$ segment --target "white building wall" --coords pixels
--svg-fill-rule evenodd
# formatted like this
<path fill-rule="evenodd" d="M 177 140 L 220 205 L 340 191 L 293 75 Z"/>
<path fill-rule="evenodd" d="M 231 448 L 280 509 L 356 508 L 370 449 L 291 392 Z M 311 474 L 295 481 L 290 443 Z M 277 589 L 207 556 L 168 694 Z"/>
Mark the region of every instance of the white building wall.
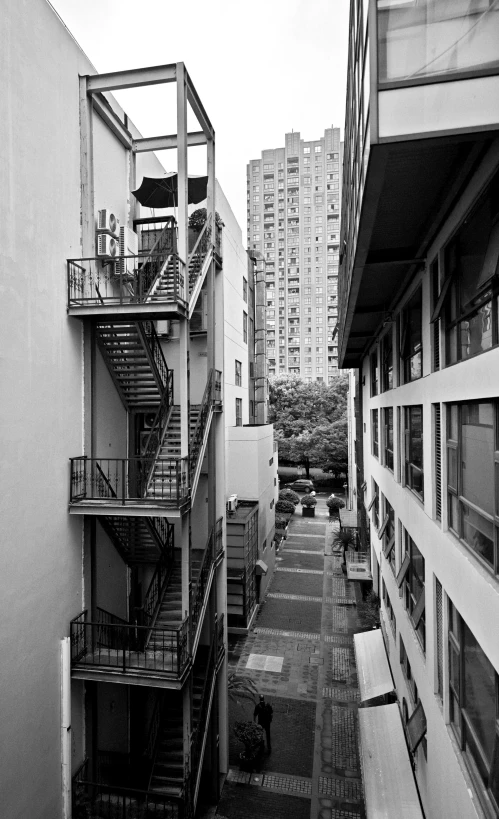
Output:
<path fill-rule="evenodd" d="M 371 517 L 370 532 L 373 556 L 378 562 L 396 617 L 396 639 L 391 629 L 386 608 L 382 607 L 388 642 L 388 652 L 400 702 L 405 698 L 411 714 L 414 707 L 400 662 L 400 637 L 404 644 L 427 719 L 427 762 L 421 749 L 417 753 L 417 779 L 426 815 L 430 818 L 444 816 L 449 819 L 473 819 L 484 816 L 449 721 L 447 641 L 447 621 L 448 599 L 452 601 L 497 672 L 499 668 L 499 642 L 495 625 L 499 620 L 499 581 L 447 527 L 446 403 L 499 397 L 499 351 L 497 347 L 457 364 L 432 373 L 433 341 L 431 326 L 430 274 L 428 266 L 406 287 L 403 300 L 394 306 L 394 318 L 420 282 L 423 288 L 423 377 L 411 383 L 401 385 L 394 371 L 394 389 L 370 397 L 370 353 L 379 348 L 380 334 L 362 362 L 361 376 L 364 423 L 364 477 L 368 484 L 362 501 L 367 507 L 372 497 L 372 480 L 376 480 L 380 491 L 394 508 L 396 539 L 396 572 L 400 569 L 402 558 L 401 525 L 406 529 L 425 559 L 425 580 L 426 652 L 422 650 L 398 590 L 394 574 L 384 554 Z M 424 503 L 403 483 L 404 455 L 403 407 L 411 405 L 423 405 Z M 372 455 L 371 410 L 394 407 L 394 473 L 382 464 L 383 436 L 380 420 L 380 458 Z M 470 186 L 436 237 L 427 255 L 428 264 L 432 261 L 472 205 L 486 176 L 479 170 Z M 441 405 L 442 453 L 442 520 L 436 518 L 434 406 Z M 443 703 L 438 695 L 435 586 L 437 578 L 443 586 Z M 397 326 L 392 324 L 394 363 L 398 360 Z M 442 332 L 440 349 L 442 366 L 444 361 L 444 340 Z M 380 503 L 380 523 L 383 518 L 383 507 Z"/>

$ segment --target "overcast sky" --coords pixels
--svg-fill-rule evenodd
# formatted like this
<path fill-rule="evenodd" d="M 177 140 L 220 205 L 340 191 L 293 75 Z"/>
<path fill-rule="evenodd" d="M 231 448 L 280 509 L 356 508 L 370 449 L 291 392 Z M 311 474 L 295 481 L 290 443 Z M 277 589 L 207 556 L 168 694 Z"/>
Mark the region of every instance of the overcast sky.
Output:
<path fill-rule="evenodd" d="M 326 127 L 339 126 L 343 137 L 348 39 L 348 0 L 179 0 L 52 0 L 52 4 L 99 73 L 183 61 L 198 92 L 216 132 L 216 174 L 242 229 L 244 243 L 246 234 L 246 162 L 258 157 L 263 149 L 284 146 L 284 133 L 295 130 L 306 140 L 319 139 Z M 168 109 L 174 101 L 172 85 L 116 93 L 117 98 L 144 136 L 176 132 L 174 120 L 166 118 Z M 205 171 L 205 148 L 194 148 L 189 151 L 189 168 L 194 174 Z M 166 170 L 175 170 L 174 151 L 160 154 Z M 197 130 L 195 121 L 188 126 Z"/>

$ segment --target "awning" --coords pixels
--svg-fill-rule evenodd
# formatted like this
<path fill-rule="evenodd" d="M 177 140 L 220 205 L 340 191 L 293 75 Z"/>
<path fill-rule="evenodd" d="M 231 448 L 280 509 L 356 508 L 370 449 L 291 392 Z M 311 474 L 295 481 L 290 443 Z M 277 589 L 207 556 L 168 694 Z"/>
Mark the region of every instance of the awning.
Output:
<path fill-rule="evenodd" d="M 424 819 L 420 804 L 408 752 L 398 705 L 391 704 L 358 710 L 360 734 L 360 749 L 367 819 Z"/>
<path fill-rule="evenodd" d="M 268 566 L 267 565 L 263 560 L 259 559 L 256 563 L 256 575 L 258 576 L 262 575 L 266 575 L 268 570 Z"/>
<path fill-rule="evenodd" d="M 354 634 L 354 644 L 361 703 L 394 691 L 394 686 L 383 639 L 381 629 L 375 629 L 368 632 Z"/>

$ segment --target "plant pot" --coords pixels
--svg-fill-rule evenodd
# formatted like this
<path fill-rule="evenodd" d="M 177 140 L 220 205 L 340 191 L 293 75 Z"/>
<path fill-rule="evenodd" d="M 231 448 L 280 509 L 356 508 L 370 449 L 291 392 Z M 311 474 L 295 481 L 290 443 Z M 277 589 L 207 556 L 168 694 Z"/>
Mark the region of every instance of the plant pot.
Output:
<path fill-rule="evenodd" d="M 258 767 L 261 759 L 262 753 L 261 749 L 247 753 L 242 751 L 239 755 L 240 763 L 240 769 L 243 771 L 251 772 L 257 767 Z"/>
<path fill-rule="evenodd" d="M 315 507 L 305 507 L 305 505 L 302 509 L 302 516 L 305 517 L 315 517 Z"/>

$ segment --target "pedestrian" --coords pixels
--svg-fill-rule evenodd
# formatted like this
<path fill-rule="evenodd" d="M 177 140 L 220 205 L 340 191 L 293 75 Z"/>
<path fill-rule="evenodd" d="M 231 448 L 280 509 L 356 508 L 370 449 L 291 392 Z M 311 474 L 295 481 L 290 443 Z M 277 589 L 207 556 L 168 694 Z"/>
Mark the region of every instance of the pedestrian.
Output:
<path fill-rule="evenodd" d="M 267 748 L 268 752 L 271 752 L 271 747 L 270 726 L 273 716 L 273 709 L 270 703 L 266 703 L 265 700 L 264 695 L 259 695 L 259 701 L 254 710 L 254 721 L 264 728 L 266 736 Z"/>

